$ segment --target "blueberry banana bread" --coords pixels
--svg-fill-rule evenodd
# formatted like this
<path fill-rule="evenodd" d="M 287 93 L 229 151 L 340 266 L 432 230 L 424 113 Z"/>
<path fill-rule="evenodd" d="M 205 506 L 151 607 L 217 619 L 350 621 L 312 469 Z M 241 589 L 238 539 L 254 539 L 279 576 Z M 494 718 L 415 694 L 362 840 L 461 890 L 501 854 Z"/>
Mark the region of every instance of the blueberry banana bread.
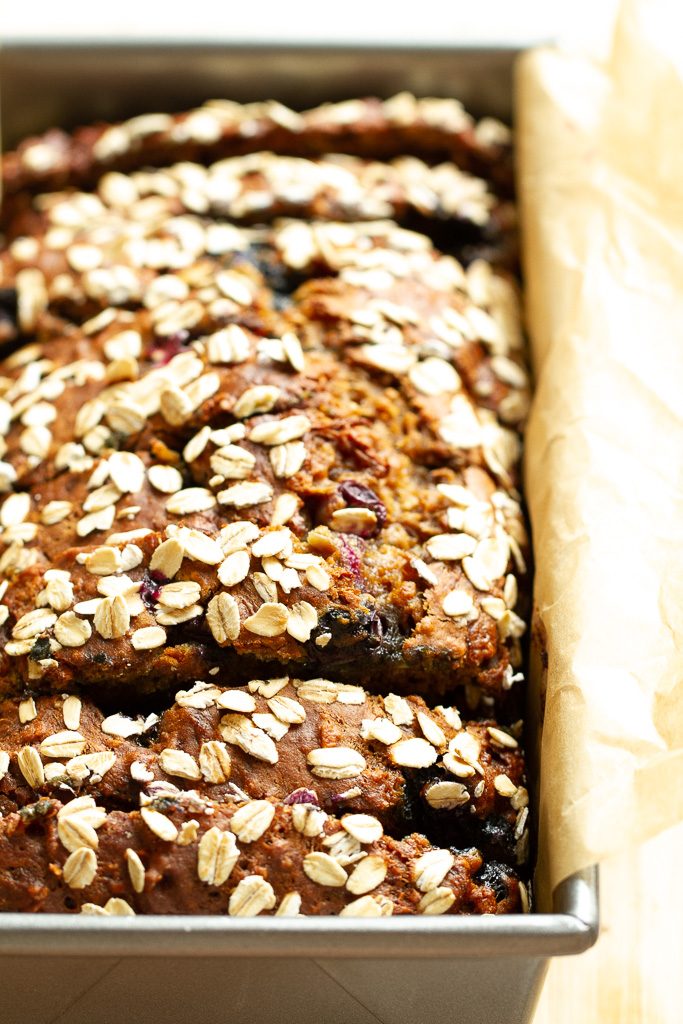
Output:
<path fill-rule="evenodd" d="M 3 157 L 5 245 L 0 255 L 0 828 L 0 909 L 304 914 L 499 913 L 526 907 L 527 795 L 519 719 L 530 554 L 519 490 L 520 438 L 530 396 L 518 307 L 507 132 L 493 121 L 475 123 L 456 102 L 399 97 L 330 105 L 298 115 L 276 104 L 211 104 L 183 115 L 152 115 L 117 125 L 48 132 Z"/>

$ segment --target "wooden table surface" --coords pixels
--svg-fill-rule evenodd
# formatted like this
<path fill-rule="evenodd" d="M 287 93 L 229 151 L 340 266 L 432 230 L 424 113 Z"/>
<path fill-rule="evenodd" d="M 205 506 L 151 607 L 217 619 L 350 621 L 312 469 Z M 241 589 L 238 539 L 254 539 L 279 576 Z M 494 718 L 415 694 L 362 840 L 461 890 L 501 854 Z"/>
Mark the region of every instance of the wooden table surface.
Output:
<path fill-rule="evenodd" d="M 606 863 L 601 871 L 601 935 L 595 947 L 580 957 L 557 958 L 551 965 L 534 1024 L 680 1024 L 683 1020 L 683 824 L 644 845 L 637 850 Z"/>

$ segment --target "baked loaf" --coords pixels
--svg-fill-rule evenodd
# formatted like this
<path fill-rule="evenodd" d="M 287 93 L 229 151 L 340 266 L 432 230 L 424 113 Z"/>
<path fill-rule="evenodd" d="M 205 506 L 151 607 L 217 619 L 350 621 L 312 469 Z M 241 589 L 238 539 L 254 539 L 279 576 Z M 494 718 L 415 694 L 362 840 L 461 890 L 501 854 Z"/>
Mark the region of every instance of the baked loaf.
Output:
<path fill-rule="evenodd" d="M 152 115 L 114 126 L 47 133 L 3 157 L 5 247 L 0 256 L 1 337 L 6 354 L 0 365 L 0 699 L 0 876 L 0 909 L 76 910 L 89 905 L 142 912 L 318 913 L 505 912 L 519 908 L 527 893 L 516 874 L 527 858 L 527 799 L 518 717 L 529 550 L 518 490 L 520 438 L 529 398 L 514 278 L 514 211 L 509 198 L 509 140 L 501 125 L 473 122 L 456 103 L 400 97 L 329 106 L 299 116 L 277 105 L 212 104 L 182 116 Z M 349 864 L 384 864 L 382 879 L 362 893 L 345 882 Z M 439 865 L 423 889 L 416 862 Z M 365 845 L 346 826 L 371 834 Z M 252 817 L 263 829 L 249 840 Z"/>

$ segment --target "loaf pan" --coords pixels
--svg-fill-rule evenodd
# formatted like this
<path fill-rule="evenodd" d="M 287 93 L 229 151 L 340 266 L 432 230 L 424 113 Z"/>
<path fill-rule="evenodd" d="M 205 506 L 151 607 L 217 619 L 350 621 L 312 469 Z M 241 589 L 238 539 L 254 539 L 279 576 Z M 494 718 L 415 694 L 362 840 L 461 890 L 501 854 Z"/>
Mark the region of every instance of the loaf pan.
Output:
<path fill-rule="evenodd" d="M 128 1021 L 263 1024 L 289 1020 L 309 1024 L 529 1024 L 551 956 L 581 953 L 595 941 L 598 929 L 597 870 L 570 877 L 553 895 L 553 913 L 494 917 L 401 918 L 373 920 L 186 917 L 103 918 L 0 914 L 0 1019 L 3 1024 L 84 1024 Z M 185 109 L 210 98 L 226 97 L 240 101 L 276 98 L 297 108 L 374 93 L 386 97 L 400 91 L 459 98 L 475 114 L 511 119 L 514 50 L 497 47 L 266 46 L 211 43 L 50 43 L 25 41 L 4 46 L 0 68 L 3 144 L 10 148 L 20 137 L 57 125 L 67 127 L 99 119 L 118 119 L 149 111 Z"/>

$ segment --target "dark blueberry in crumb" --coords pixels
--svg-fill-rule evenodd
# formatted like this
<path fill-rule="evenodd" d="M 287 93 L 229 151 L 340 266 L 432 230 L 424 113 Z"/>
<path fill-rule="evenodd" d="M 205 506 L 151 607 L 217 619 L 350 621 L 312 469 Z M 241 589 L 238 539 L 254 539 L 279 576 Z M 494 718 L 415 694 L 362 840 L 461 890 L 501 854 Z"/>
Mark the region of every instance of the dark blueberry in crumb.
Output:
<path fill-rule="evenodd" d="M 485 885 L 492 889 L 496 897 L 496 901 L 500 902 L 506 898 L 509 894 L 509 885 L 511 877 L 507 868 L 503 865 L 497 862 L 488 862 L 476 876 L 476 880 L 481 884 Z"/>
<path fill-rule="evenodd" d="M 341 552 L 342 560 L 345 566 L 352 574 L 356 583 L 360 583 L 361 575 L 363 545 L 362 539 L 340 534 L 339 537 L 341 544 Z"/>
<path fill-rule="evenodd" d="M 169 582 L 167 578 L 161 573 L 157 571 L 146 572 L 142 580 L 139 594 L 143 602 L 149 611 L 153 611 L 156 603 L 158 600 L 161 586 Z"/>
<path fill-rule="evenodd" d="M 247 252 L 237 254 L 233 257 L 232 265 L 251 264 L 262 274 L 273 295 L 274 304 L 276 308 L 281 308 L 278 303 L 284 303 L 293 289 L 291 275 L 285 266 L 279 261 L 274 260 L 272 251 L 265 244 L 253 243 Z"/>
<path fill-rule="evenodd" d="M 366 536 L 374 536 L 382 529 L 386 522 L 387 516 L 386 508 L 372 489 L 354 480 L 345 480 L 338 486 L 339 493 L 348 506 L 366 508 L 374 512 L 377 520 L 376 528 Z"/>
<path fill-rule="evenodd" d="M 17 294 L 15 289 L 0 288 L 0 335 L 3 341 L 8 340 L 13 340 L 16 335 L 17 321 Z"/>
<path fill-rule="evenodd" d="M 28 654 L 29 660 L 38 661 L 49 658 L 51 655 L 51 651 L 49 639 L 46 637 L 39 637 L 34 643 Z"/>
<path fill-rule="evenodd" d="M 17 310 L 17 293 L 15 288 L 0 288 L 0 309 L 16 314 Z"/>
<path fill-rule="evenodd" d="M 172 358 L 184 350 L 190 338 L 190 332 L 184 329 L 173 334 L 162 340 L 157 340 L 150 353 L 150 359 L 154 362 L 163 365 L 167 364 Z"/>
<path fill-rule="evenodd" d="M 301 804 L 311 804 L 319 806 L 319 801 L 316 792 L 312 790 L 304 788 L 298 788 L 292 792 L 283 799 L 283 803 L 288 805 Z"/>
<path fill-rule="evenodd" d="M 66 909 L 71 910 L 75 910 L 77 906 L 76 900 L 71 896 L 66 896 L 64 899 L 64 905 Z"/>
<path fill-rule="evenodd" d="M 515 847 L 514 824 L 499 816 L 491 816 L 481 823 L 482 841 L 485 848 L 496 856 L 506 859 L 512 856 Z"/>

